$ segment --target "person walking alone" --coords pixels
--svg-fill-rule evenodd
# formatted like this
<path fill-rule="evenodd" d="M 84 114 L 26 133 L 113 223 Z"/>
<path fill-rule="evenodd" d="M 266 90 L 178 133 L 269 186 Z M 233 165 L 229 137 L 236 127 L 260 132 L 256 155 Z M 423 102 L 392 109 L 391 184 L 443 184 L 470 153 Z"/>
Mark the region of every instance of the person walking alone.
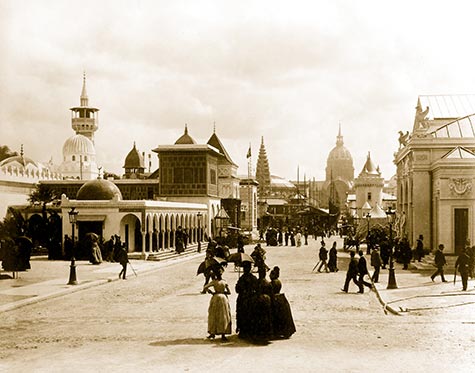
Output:
<path fill-rule="evenodd" d="M 370 263 L 374 270 L 372 277 L 372 281 L 375 283 L 379 283 L 379 275 L 382 262 L 381 259 L 379 251 L 379 245 L 376 244 L 373 249 L 371 255 L 371 261 Z"/>
<path fill-rule="evenodd" d="M 319 251 L 319 257 L 320 263 L 317 269 L 318 272 L 321 272 L 322 267 L 324 267 L 326 273 L 327 272 L 328 274 L 329 270 L 327 264 L 328 255 L 328 251 L 325 246 L 325 242 L 323 240 L 321 243 L 321 247 Z"/>
<path fill-rule="evenodd" d="M 435 254 L 435 264 L 437 268 L 437 270 L 432 274 L 431 279 L 434 282 L 435 277 L 440 274 L 442 282 L 447 282 L 444 277 L 444 271 L 443 269 L 446 264 L 446 261 L 445 256 L 443 252 L 444 247 L 443 243 L 438 246 L 438 249 Z"/>
<path fill-rule="evenodd" d="M 359 283 L 357 279 L 358 271 L 358 262 L 355 257 L 355 253 L 354 251 L 350 251 L 350 260 L 346 276 L 346 278 L 344 286 L 342 290 L 343 292 L 348 293 L 349 285 L 350 281 L 352 280 L 358 287 L 360 291 L 358 292 L 363 292 L 363 286 Z"/>
<path fill-rule="evenodd" d="M 363 285 L 368 287 L 370 289 L 372 288 L 372 284 L 365 281 L 364 278 L 365 275 L 369 275 L 367 268 L 367 264 L 366 259 L 362 250 L 360 250 L 359 253 L 360 259 L 359 257 L 358 266 L 358 282 L 360 285 L 360 289 L 359 293 L 364 293 L 364 290 Z"/>
<path fill-rule="evenodd" d="M 469 257 L 466 252 L 465 248 L 463 248 L 460 253 L 456 261 L 455 265 L 455 269 L 458 270 L 462 278 L 462 283 L 463 289 L 461 290 L 466 291 L 467 289 L 468 280 L 469 272 Z"/>
<path fill-rule="evenodd" d="M 119 278 L 126 279 L 126 274 L 128 259 L 128 255 L 125 246 L 122 246 L 117 253 L 116 261 L 118 261 L 122 266 L 122 268 L 119 274 Z"/>

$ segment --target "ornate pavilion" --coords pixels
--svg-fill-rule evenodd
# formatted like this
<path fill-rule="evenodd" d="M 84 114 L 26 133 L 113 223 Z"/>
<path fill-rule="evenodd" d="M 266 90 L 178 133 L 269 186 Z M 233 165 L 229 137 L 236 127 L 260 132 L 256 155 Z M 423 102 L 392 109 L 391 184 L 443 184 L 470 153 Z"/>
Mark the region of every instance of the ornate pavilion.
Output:
<path fill-rule="evenodd" d="M 407 236 L 412 246 L 420 235 L 424 235 L 424 246 L 433 249 L 439 244 L 444 244 L 448 253 L 458 253 L 469 241 L 473 244 L 475 237 L 474 221 L 475 205 L 475 192 L 473 187 L 475 179 L 475 95 L 447 95 L 443 96 L 422 96 L 418 98 L 414 123 L 411 132 L 400 133 L 400 147 L 395 156 L 395 163 L 397 167 L 397 176 L 399 231 L 400 236 Z"/>

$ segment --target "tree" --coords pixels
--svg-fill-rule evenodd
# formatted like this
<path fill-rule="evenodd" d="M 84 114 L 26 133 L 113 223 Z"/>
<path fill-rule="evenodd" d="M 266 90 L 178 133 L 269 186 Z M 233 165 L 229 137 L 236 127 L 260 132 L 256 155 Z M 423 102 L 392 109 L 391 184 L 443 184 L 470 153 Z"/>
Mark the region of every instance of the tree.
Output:
<path fill-rule="evenodd" d="M 48 219 L 47 214 L 47 204 L 57 199 L 57 195 L 55 191 L 47 185 L 43 184 L 37 184 L 35 189 L 30 193 L 28 200 L 31 205 L 42 205 L 42 213 L 43 221 L 46 223 Z"/>
<path fill-rule="evenodd" d="M 41 183 L 36 185 L 36 187 L 30 194 L 28 200 L 31 205 L 41 205 L 42 211 L 42 218 L 39 226 L 35 228 L 41 232 L 38 238 L 42 246 L 48 248 L 49 258 L 52 259 L 56 259 L 56 255 L 54 251 L 53 245 L 51 245 L 51 240 L 53 233 L 54 227 L 50 223 L 48 216 L 47 205 L 53 201 L 57 199 L 57 195 L 55 191 L 47 185 Z"/>
<path fill-rule="evenodd" d="M 4 145 L 2 146 L 0 146 L 0 161 L 1 161 L 12 156 L 15 156 L 19 154 L 16 152 L 12 152 L 8 146 Z"/>
<path fill-rule="evenodd" d="M 8 211 L 6 216 L 2 222 L 0 222 L 0 240 L 14 239 L 19 236 L 24 235 L 26 227 L 26 223 L 21 213 L 15 210 L 9 206 Z"/>

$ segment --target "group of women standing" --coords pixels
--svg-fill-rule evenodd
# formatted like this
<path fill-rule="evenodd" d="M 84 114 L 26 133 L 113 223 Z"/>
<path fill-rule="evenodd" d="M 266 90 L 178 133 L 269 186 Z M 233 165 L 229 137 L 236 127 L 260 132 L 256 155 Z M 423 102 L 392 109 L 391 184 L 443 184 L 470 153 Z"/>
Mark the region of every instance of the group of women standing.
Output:
<path fill-rule="evenodd" d="M 235 287 L 237 295 L 236 312 L 237 332 L 240 338 L 262 341 L 266 341 L 272 338 L 289 338 L 296 330 L 291 311 L 290 305 L 284 294 L 281 292 L 282 284 L 279 278 L 280 274 L 280 267 L 274 267 L 270 274 L 270 281 L 266 279 L 267 266 L 258 266 L 259 277 L 257 279 L 251 271 L 252 267 L 252 262 L 242 262 L 243 274 L 238 280 Z M 226 334 L 232 334 L 231 319 L 231 313 L 228 298 L 230 292 L 229 287 L 222 277 L 223 269 L 216 274 L 214 279 L 205 286 L 203 290 L 213 293 L 208 310 L 208 339 L 214 339 L 216 335 L 221 335 L 221 341 L 227 341 Z"/>

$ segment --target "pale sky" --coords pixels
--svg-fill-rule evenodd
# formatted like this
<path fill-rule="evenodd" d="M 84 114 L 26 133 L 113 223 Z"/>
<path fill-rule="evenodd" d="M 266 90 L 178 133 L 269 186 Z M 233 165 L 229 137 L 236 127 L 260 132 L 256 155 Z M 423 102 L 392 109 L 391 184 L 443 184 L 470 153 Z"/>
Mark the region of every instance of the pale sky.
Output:
<path fill-rule="evenodd" d="M 431 94 L 471 94 L 475 83 L 474 8 L 472 1 L 275 1 L 156 1 L 94 1 L 0 0 L 0 112 L 1 144 L 18 151 L 23 143 L 26 156 L 42 162 L 52 159 L 61 164 L 63 143 L 72 133 L 69 107 L 79 106 L 83 70 L 87 75 L 87 88 L 90 105 L 100 108 L 99 127 L 95 137 L 98 164 L 108 171 L 123 174 L 123 163 L 135 140 L 138 150 L 148 153 L 159 145 L 173 144 L 182 133 L 187 122 L 190 135 L 199 143 L 205 143 L 212 134 L 214 122 L 218 135 L 242 174 L 247 174 L 246 153 L 251 142 L 253 168 L 256 163 L 260 142 L 263 135 L 272 174 L 296 180 L 298 165 L 301 179 L 324 179 L 327 156 L 335 144 L 340 122 L 345 145 L 353 156 L 356 177 L 361 170 L 368 152 L 387 180 L 395 173 L 393 154 L 398 148 L 398 130 L 412 130 L 417 96 Z M 157 167 L 157 157 L 152 153 L 153 169 Z"/>

